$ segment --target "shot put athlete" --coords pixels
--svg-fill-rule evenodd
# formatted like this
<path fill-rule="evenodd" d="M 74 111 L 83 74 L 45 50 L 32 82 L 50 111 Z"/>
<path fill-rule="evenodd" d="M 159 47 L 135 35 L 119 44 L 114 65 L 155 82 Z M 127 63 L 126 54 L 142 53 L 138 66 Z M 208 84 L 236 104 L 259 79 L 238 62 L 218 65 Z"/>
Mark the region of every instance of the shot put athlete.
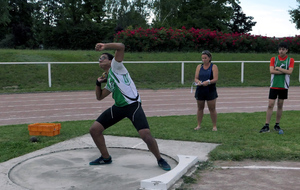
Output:
<path fill-rule="evenodd" d="M 96 97 L 99 101 L 105 98 L 111 93 L 115 103 L 114 105 L 103 112 L 90 127 L 90 133 L 96 145 L 100 152 L 101 156 L 89 164 L 92 165 L 112 164 L 112 158 L 107 149 L 103 132 L 106 129 L 110 127 L 126 117 L 130 119 L 142 139 L 147 145 L 149 149 L 157 159 L 158 164 L 162 169 L 167 171 L 171 169 L 170 165 L 161 157 L 159 149 L 156 140 L 152 137 L 147 120 L 141 105 L 141 99 L 136 87 L 123 63 L 125 48 L 124 44 L 120 43 L 97 43 L 95 47 L 96 51 L 102 51 L 108 49 L 115 50 L 115 56 L 108 53 L 103 53 L 99 60 L 99 65 L 108 75 L 103 75 L 96 80 Z M 100 88 L 103 82 L 107 82 L 104 88 Z"/>

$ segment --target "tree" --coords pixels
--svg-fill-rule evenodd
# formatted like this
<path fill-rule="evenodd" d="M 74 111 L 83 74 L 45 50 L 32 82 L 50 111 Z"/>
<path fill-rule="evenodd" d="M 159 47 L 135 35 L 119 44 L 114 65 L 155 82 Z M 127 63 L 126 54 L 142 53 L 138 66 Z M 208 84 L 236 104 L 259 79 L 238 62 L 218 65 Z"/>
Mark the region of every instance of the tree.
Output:
<path fill-rule="evenodd" d="M 178 16 L 178 14 L 179 8 L 182 2 L 182 0 L 154 0 L 152 7 L 153 12 L 154 14 L 154 18 L 152 22 L 152 27 L 154 28 L 167 27 L 165 28 L 174 27 L 176 24 L 176 20 Z"/>
<path fill-rule="evenodd" d="M 155 12 L 154 26 L 160 25 L 166 27 L 181 28 L 183 25 L 187 28 L 198 28 L 216 30 L 226 32 L 228 32 L 228 24 L 234 13 L 233 5 L 235 5 L 240 2 L 237 0 L 180 0 L 155 0 L 154 5 L 154 14 Z"/>
<path fill-rule="evenodd" d="M 290 14 L 292 20 L 291 21 L 296 24 L 296 29 L 300 29 L 300 6 L 299 4 L 297 9 L 295 9 L 289 10 L 289 14 Z M 300 3 L 300 0 L 297 0 L 298 3 Z"/>
<path fill-rule="evenodd" d="M 255 26 L 256 22 L 252 22 L 253 19 L 255 19 L 251 16 L 246 16 L 243 12 L 240 5 L 236 4 L 234 5 L 233 6 L 234 10 L 234 14 L 231 20 L 228 25 L 229 30 L 233 33 L 246 33 L 252 31 L 252 27 Z"/>
<path fill-rule="evenodd" d="M 5 36 L 7 33 L 7 27 L 10 22 L 10 16 L 9 11 L 8 0 L 3 0 L 1 1 L 0 2 L 0 41 L 5 38 Z"/>
<path fill-rule="evenodd" d="M 138 26 L 139 27 L 148 27 L 147 20 L 149 18 L 151 9 L 150 10 L 151 4 L 152 3 L 147 0 L 134 0 L 130 1 L 126 0 L 108 0 L 106 5 L 107 9 L 107 15 L 111 17 L 112 19 L 116 21 L 117 25 L 116 27 L 122 28 L 126 28 L 130 26 L 134 27 Z"/>
<path fill-rule="evenodd" d="M 32 0 L 35 5 L 35 9 L 33 13 L 34 21 L 34 29 L 38 42 L 48 48 L 77 49 L 91 49 L 97 41 L 103 41 L 109 36 L 113 37 L 113 25 L 106 18 L 106 13 L 104 10 L 105 0 Z"/>
<path fill-rule="evenodd" d="M 31 13 L 33 9 L 32 4 L 27 2 L 27 0 L 11 0 L 7 2 L 10 8 L 9 13 L 11 17 L 11 21 L 8 25 L 10 31 L 9 31 L 13 36 L 14 46 L 17 47 L 32 47 L 34 46 L 33 41 L 32 22 Z"/>
<path fill-rule="evenodd" d="M 187 28 L 199 28 L 208 29 L 226 32 L 228 31 L 227 25 L 231 18 L 234 12 L 233 5 L 238 3 L 234 0 L 200 0 L 202 1 L 194 0 L 184 0 L 180 8 L 178 15 L 178 23 L 183 24 Z M 181 27 L 178 24 L 177 27 Z"/>

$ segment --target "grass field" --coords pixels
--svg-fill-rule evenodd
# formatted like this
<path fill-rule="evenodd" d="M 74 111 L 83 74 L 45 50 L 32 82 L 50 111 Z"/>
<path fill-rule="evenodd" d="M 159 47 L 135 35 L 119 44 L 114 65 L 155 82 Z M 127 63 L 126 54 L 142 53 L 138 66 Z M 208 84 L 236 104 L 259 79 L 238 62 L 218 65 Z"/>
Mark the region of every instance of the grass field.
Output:
<path fill-rule="evenodd" d="M 218 143 L 222 144 L 210 153 L 210 160 L 241 160 L 245 159 L 264 160 L 299 160 L 300 150 L 300 137 L 298 133 L 298 123 L 299 111 L 285 111 L 282 120 L 285 135 L 279 135 L 275 132 L 267 134 L 259 134 L 260 125 L 265 119 L 265 112 L 249 113 L 240 113 L 218 114 L 218 123 L 221 125 L 217 133 L 211 132 L 211 121 L 208 114 L 204 116 L 202 132 L 195 132 L 191 126 L 196 126 L 196 115 L 186 116 L 148 117 L 153 135 L 157 138 L 190 141 Z M 1 65 L 0 74 L 0 93 L 11 93 L 44 91 L 93 90 L 95 85 L 95 79 L 102 73 L 97 64 L 70 65 L 56 65 L 52 67 L 53 87 L 49 89 L 47 79 L 47 65 Z M 27 125 L 18 125 L 0 126 L 0 162 L 37 150 L 68 139 L 87 134 L 92 121 L 68 121 L 61 122 L 64 127 L 60 135 L 53 137 L 39 137 L 40 143 L 30 143 Z M 197 64 L 188 64 L 185 69 L 185 85 L 180 85 L 180 65 L 170 64 L 128 64 L 127 67 L 138 88 L 167 88 L 190 87 Z M 245 83 L 241 84 L 240 79 L 240 64 L 229 63 L 227 64 L 217 64 L 219 68 L 219 77 L 218 86 L 268 86 L 270 77 L 268 64 L 260 63 L 250 63 L 245 65 Z M 1 55 L 0 62 L 46 61 L 97 61 L 100 52 L 88 51 L 57 51 L 9 50 L 0 50 Z M 200 53 L 126 53 L 125 61 L 172 61 L 177 60 L 200 61 Z M 272 54 L 241 54 L 213 53 L 213 60 L 224 61 L 250 60 L 267 61 L 278 53 Z M 128 121 L 124 120 L 104 133 L 111 135 L 136 137 L 137 133 Z M 291 80 L 291 86 L 299 86 L 298 78 L 299 65 L 296 64 Z M 291 55 L 296 60 L 300 60 L 300 55 Z M 17 88 L 6 88 L 14 86 Z M 274 124 L 274 115 L 272 122 Z"/>

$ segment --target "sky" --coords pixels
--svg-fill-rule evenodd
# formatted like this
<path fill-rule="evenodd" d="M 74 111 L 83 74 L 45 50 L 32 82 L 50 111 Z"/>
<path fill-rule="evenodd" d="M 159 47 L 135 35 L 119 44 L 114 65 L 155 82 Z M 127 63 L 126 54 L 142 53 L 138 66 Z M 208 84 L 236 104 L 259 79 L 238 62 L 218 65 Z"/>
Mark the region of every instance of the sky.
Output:
<path fill-rule="evenodd" d="M 291 36 L 300 35 L 300 31 L 295 28 L 296 25 L 290 21 L 291 19 L 290 15 L 288 11 L 292 9 L 297 9 L 300 4 L 295 0 L 239 0 L 243 12 L 246 16 L 250 16 L 254 17 L 253 21 L 257 22 L 250 32 L 253 35 L 258 35 L 270 37 L 287 37 Z"/>

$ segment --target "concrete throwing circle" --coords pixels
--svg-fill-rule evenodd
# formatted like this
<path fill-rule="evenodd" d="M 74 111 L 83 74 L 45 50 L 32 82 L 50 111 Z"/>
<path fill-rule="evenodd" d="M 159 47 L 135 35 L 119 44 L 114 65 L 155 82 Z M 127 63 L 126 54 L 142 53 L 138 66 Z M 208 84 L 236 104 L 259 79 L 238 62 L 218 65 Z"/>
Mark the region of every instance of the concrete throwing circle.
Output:
<path fill-rule="evenodd" d="M 108 148 L 113 160 L 112 164 L 96 166 L 90 166 L 89 162 L 99 157 L 99 151 L 95 148 L 84 148 L 82 149 L 77 149 L 54 152 L 30 158 L 14 166 L 9 173 L 9 177 L 12 182 L 24 188 L 35 190 L 45 189 L 49 190 L 64 189 L 86 189 L 90 190 L 115 189 L 129 190 L 138 189 L 140 186 L 140 181 L 166 173 L 167 172 L 158 167 L 156 159 L 150 151 L 126 148 Z M 177 163 L 175 160 L 167 156 L 163 156 L 168 162 L 172 168 L 176 167 Z"/>

